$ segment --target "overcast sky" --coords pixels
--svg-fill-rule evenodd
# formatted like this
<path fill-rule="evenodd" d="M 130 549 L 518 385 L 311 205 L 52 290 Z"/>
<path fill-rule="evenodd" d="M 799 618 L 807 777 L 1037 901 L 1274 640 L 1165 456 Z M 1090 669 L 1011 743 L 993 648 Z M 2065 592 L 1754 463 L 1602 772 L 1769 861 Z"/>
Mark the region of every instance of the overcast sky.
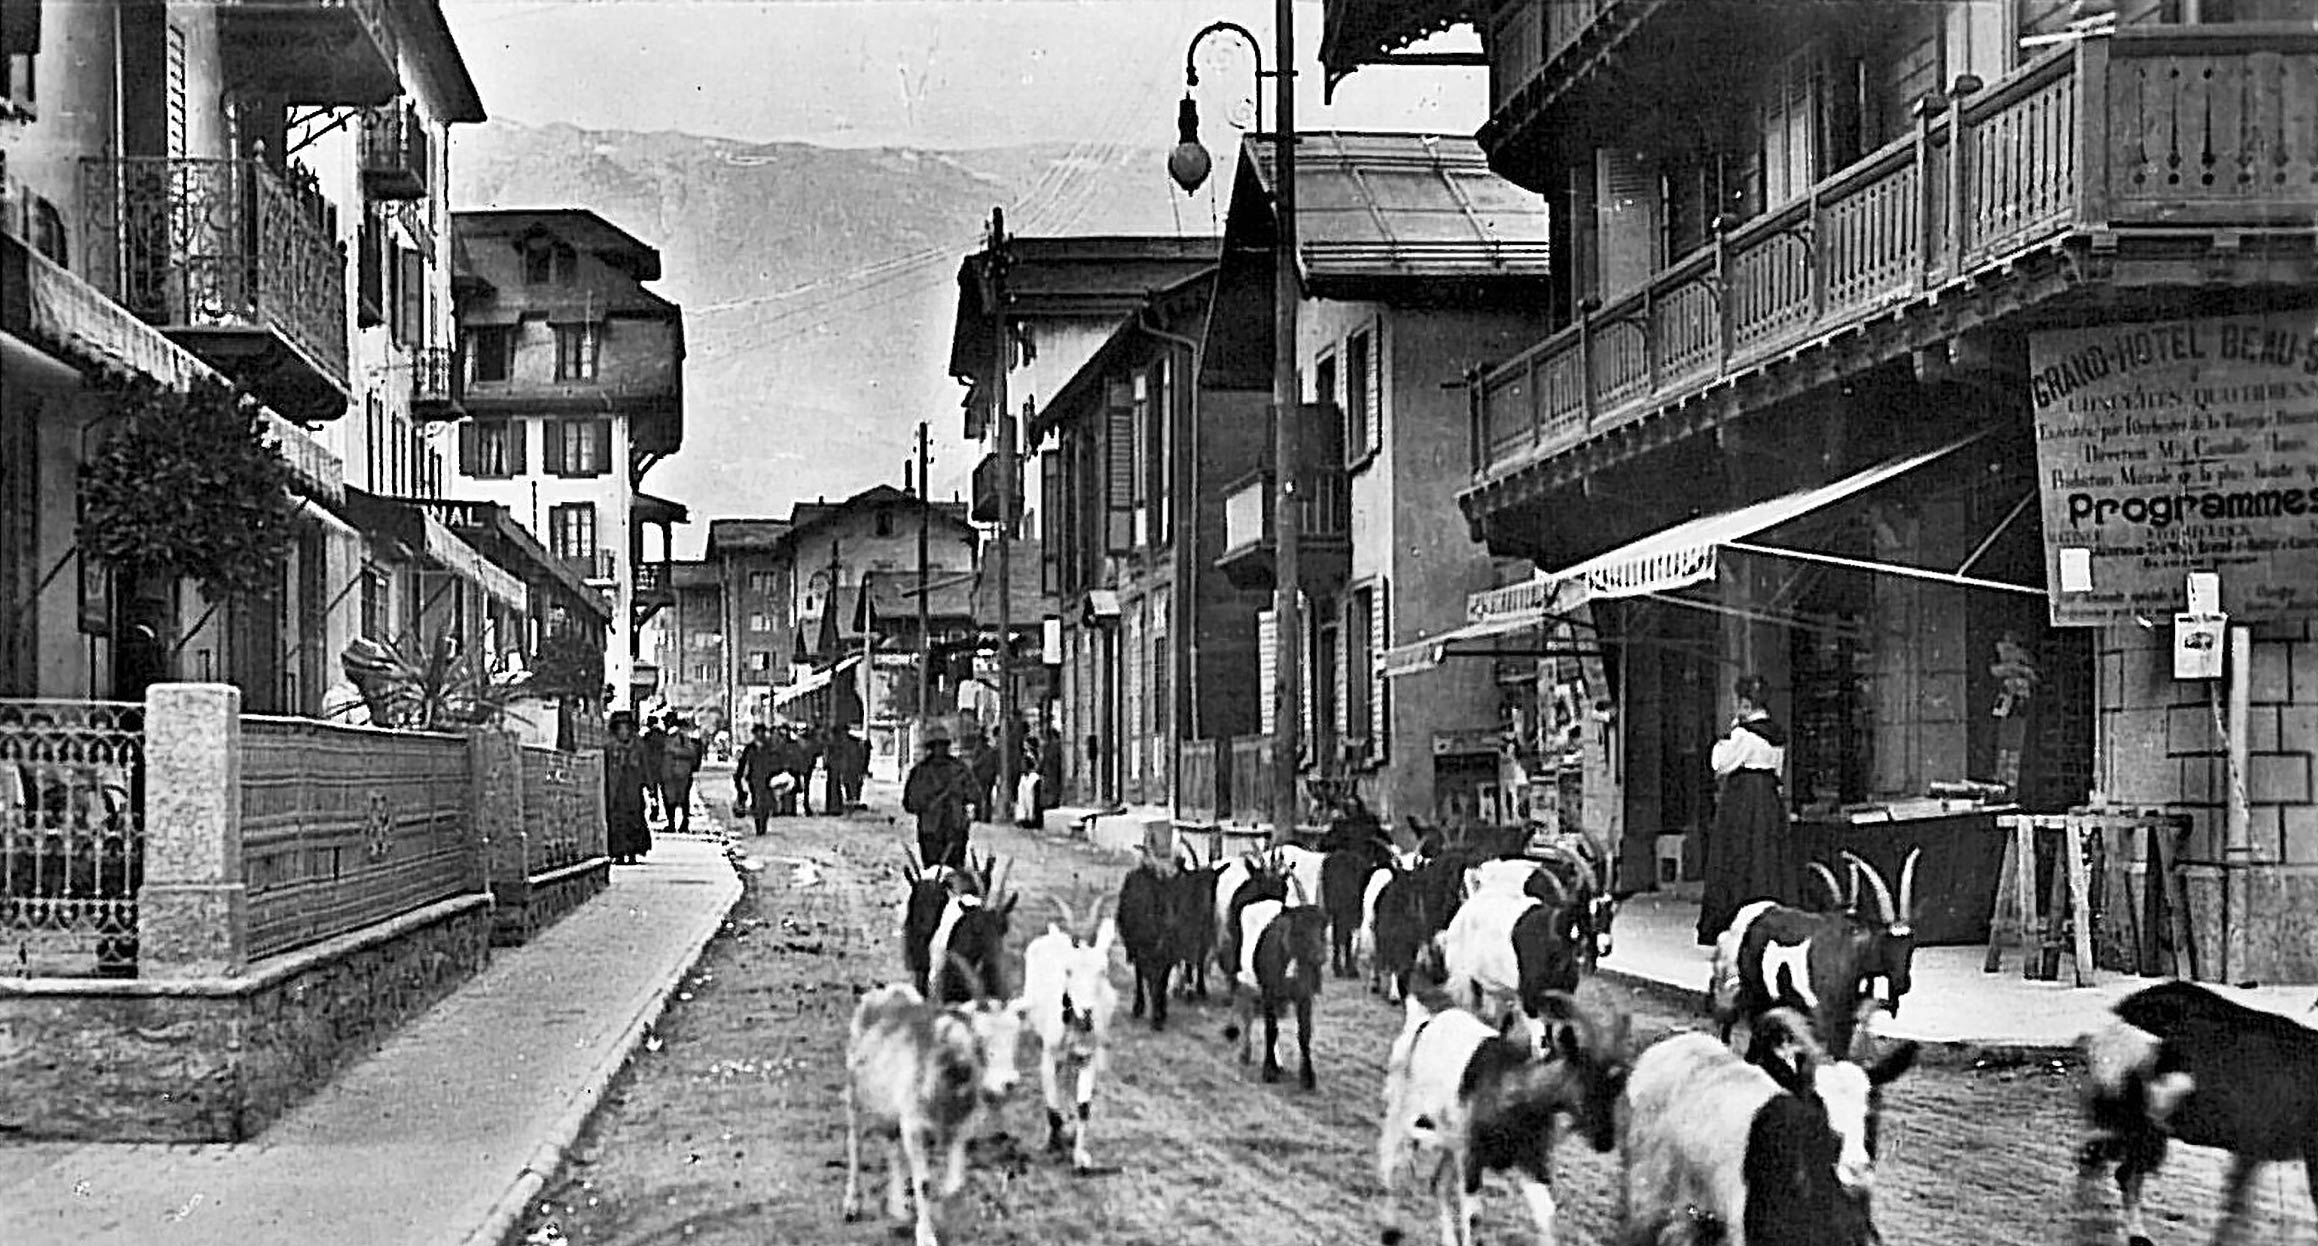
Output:
<path fill-rule="evenodd" d="M 835 146 L 973 147 L 1044 141 L 1165 144 L 1173 140 L 1173 101 L 1182 94 L 1182 52 L 1191 35 L 1210 20 L 1231 19 L 1251 27 L 1270 53 L 1272 4 L 1259 0 L 714 0 L 442 0 L 445 12 L 490 114 L 533 124 L 564 121 L 590 128 L 669 129 L 755 140 L 796 140 Z M 1486 118 L 1485 75 L 1477 70 L 1371 68 L 1345 80 L 1325 110 L 1315 57 L 1323 19 L 1320 3 L 1298 3 L 1299 127 L 1472 132 Z M 1242 44 L 1218 35 L 1202 46 L 1203 89 L 1249 81 Z M 1469 33 L 1439 39 L 1427 47 L 1476 48 Z"/>

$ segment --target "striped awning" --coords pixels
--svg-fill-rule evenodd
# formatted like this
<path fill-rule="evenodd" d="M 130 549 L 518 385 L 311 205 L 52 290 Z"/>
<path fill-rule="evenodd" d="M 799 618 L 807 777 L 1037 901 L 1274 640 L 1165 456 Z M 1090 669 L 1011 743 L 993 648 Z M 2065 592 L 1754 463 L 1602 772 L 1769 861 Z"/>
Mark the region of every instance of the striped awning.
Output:
<path fill-rule="evenodd" d="M 515 576 L 487 559 L 430 513 L 418 510 L 423 526 L 425 553 L 432 561 L 474 584 L 518 613 L 528 613 L 529 607 L 527 586 Z"/>

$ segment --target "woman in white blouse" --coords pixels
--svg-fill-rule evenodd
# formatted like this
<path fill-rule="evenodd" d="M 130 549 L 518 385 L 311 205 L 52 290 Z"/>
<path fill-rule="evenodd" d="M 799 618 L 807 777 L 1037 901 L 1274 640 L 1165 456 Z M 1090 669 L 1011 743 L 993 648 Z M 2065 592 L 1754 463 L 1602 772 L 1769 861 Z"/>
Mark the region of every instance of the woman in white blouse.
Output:
<path fill-rule="evenodd" d="M 1787 732 L 1766 710 L 1767 684 L 1761 677 L 1748 674 L 1735 682 L 1736 713 L 1727 735 L 1712 746 L 1711 763 L 1719 784 L 1715 821 L 1706 843 L 1704 897 L 1698 924 L 1698 942 L 1710 945 L 1744 905 L 1763 898 L 1792 904 L 1796 873 L 1782 784 Z"/>

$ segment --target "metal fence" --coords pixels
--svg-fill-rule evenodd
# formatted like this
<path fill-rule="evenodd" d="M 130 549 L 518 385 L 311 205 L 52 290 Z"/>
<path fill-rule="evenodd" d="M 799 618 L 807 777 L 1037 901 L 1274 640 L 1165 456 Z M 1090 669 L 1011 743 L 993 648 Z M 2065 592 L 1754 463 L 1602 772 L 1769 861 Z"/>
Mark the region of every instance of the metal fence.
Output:
<path fill-rule="evenodd" d="M 135 703 L 0 699 L 0 935 L 11 973 L 46 976 L 126 975 L 135 972 L 138 894 L 143 869 L 144 707 Z"/>
<path fill-rule="evenodd" d="M 468 744 L 464 737 L 245 715 L 242 719 L 242 847 L 249 908 L 249 955 L 253 959 L 286 951 L 481 888 L 480 849 L 471 826 Z"/>
<path fill-rule="evenodd" d="M 522 747 L 522 802 L 527 844 L 525 867 L 527 875 L 535 876 L 604 855 L 607 850 L 600 751 L 573 753 L 532 746 Z"/>

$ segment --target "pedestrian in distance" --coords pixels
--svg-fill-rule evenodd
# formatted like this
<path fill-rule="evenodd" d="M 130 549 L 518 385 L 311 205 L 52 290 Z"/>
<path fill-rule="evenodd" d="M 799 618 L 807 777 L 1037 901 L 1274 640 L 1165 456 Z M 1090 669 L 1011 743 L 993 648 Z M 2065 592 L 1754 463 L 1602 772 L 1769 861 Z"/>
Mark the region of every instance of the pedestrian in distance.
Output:
<path fill-rule="evenodd" d="M 796 768 L 799 746 L 794 728 L 785 724 L 773 731 L 773 738 L 769 751 L 770 763 L 777 777 L 774 789 L 771 815 L 776 816 L 795 816 L 797 806 L 797 785 L 793 773 Z"/>
<path fill-rule="evenodd" d="M 667 829 L 673 833 L 688 833 L 692 781 L 701 764 L 702 752 L 700 743 L 692 736 L 689 721 L 680 718 L 672 720 L 671 729 L 662 747 L 661 790 L 667 813 Z"/>
<path fill-rule="evenodd" d="M 790 782 L 778 743 L 768 725 L 760 723 L 753 728 L 750 741 L 743 746 L 735 770 L 736 798 L 745 805 L 756 835 L 765 835 L 767 822 L 779 798 L 776 787 Z"/>
<path fill-rule="evenodd" d="M 651 834 L 646 820 L 645 793 L 648 781 L 644 750 L 636 730 L 636 718 L 631 711 L 614 712 L 608 723 L 608 738 L 603 751 L 604 794 L 607 826 L 607 850 L 615 864 L 636 864 L 651 848 Z"/>
<path fill-rule="evenodd" d="M 801 813 L 805 816 L 813 815 L 810 787 L 811 778 L 817 761 L 822 750 L 818 739 L 821 729 L 817 727 L 797 735 L 790 758 L 790 773 L 796 784 L 796 795 Z"/>
<path fill-rule="evenodd" d="M 986 737 L 979 737 L 970 765 L 974 778 L 974 808 L 975 820 L 986 822 L 996 821 L 995 790 L 999 775 L 1001 757 L 996 742 Z"/>
<path fill-rule="evenodd" d="M 966 866 L 970 824 L 967 808 L 973 797 L 974 775 L 966 763 L 950 754 L 951 737 L 947 727 L 937 724 L 927 728 L 923 741 L 925 755 L 910 771 L 905 781 L 902 801 L 905 812 L 916 815 L 920 860 L 926 865 Z"/>
<path fill-rule="evenodd" d="M 1709 758 L 1719 784 L 1715 821 L 1706 842 L 1704 895 L 1697 927 L 1699 943 L 1711 945 L 1729 925 L 1741 907 L 1759 899 L 1794 905 L 1797 882 L 1793 842 L 1782 788 L 1787 732 L 1767 711 L 1768 685 L 1759 675 L 1745 675 L 1733 684 L 1736 711 L 1725 736 L 1714 744 Z"/>
<path fill-rule="evenodd" d="M 644 787 L 648 822 L 656 821 L 664 825 L 669 815 L 662 783 L 662 773 L 667 735 L 661 715 L 655 714 L 646 716 L 640 742 L 645 773 Z"/>

